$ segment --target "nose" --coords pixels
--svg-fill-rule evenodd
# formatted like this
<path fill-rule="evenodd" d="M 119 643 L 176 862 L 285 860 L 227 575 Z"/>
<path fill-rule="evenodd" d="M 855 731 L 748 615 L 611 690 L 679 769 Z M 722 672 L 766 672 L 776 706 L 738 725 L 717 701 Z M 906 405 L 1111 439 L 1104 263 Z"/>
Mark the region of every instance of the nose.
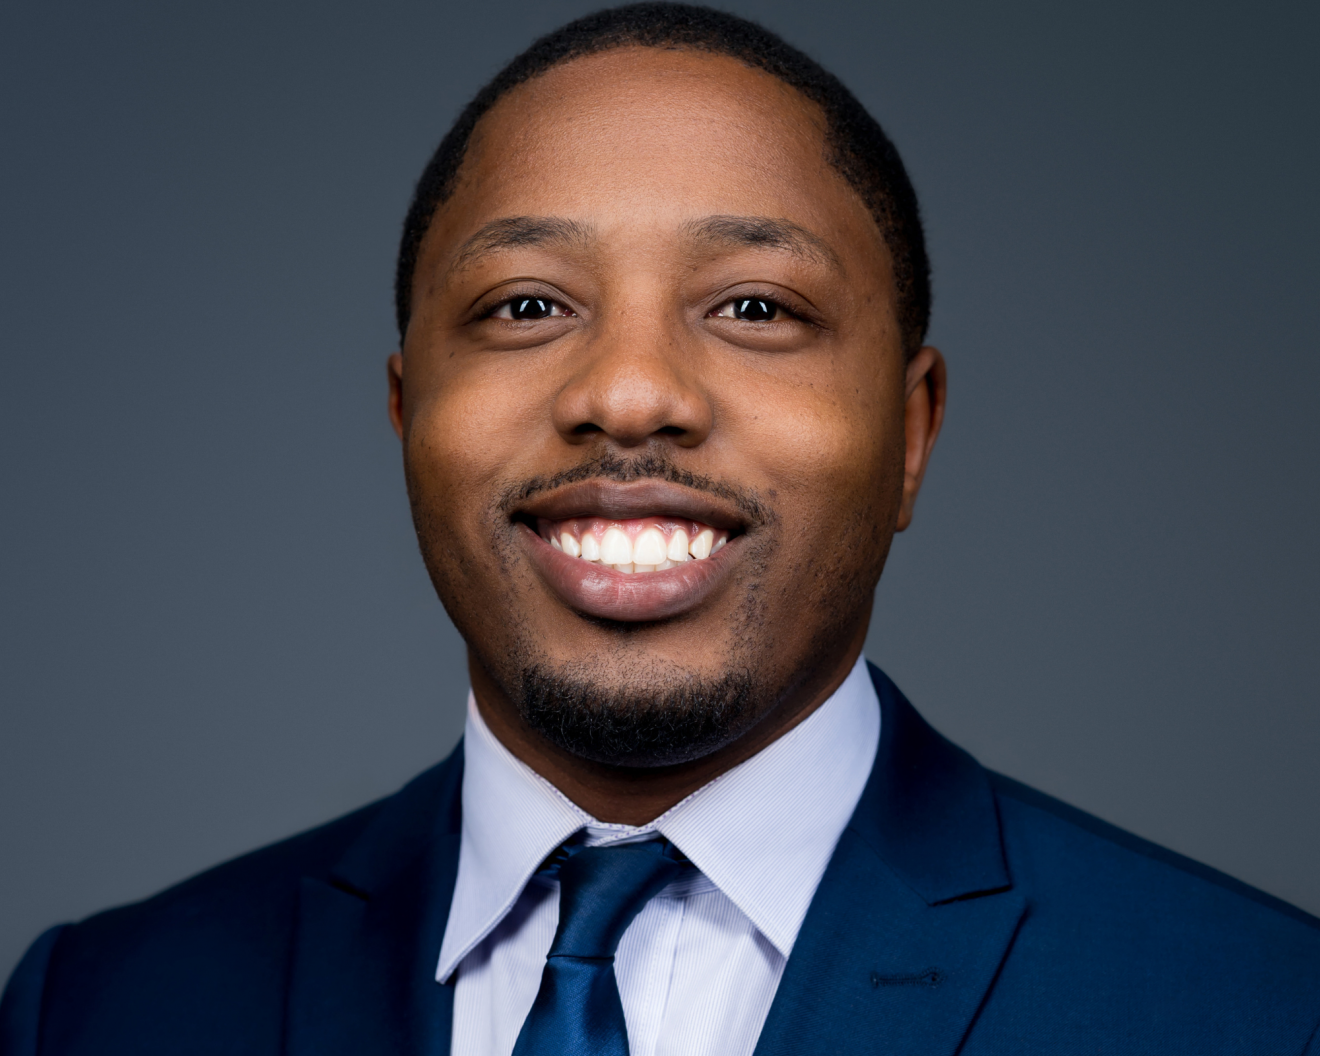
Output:
<path fill-rule="evenodd" d="M 621 448 L 634 448 L 661 439 L 681 447 L 696 447 L 709 436 L 713 422 L 712 406 L 698 379 L 699 350 L 686 348 L 682 338 L 658 328 L 650 332 L 620 325 L 610 333 L 601 333 L 583 351 L 572 378 L 558 391 L 553 408 L 554 427 L 568 443 L 579 444 L 605 438 Z"/>

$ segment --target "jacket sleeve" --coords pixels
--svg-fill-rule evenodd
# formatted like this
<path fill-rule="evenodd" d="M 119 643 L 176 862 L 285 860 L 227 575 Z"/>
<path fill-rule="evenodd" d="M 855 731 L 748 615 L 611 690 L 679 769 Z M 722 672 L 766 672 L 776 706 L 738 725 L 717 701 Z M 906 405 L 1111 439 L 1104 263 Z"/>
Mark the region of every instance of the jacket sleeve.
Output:
<path fill-rule="evenodd" d="M 0 1000 L 0 1056 L 36 1056 L 43 996 L 47 970 L 52 952 L 65 925 L 59 925 L 44 932 L 31 946 L 12 974 Z"/>

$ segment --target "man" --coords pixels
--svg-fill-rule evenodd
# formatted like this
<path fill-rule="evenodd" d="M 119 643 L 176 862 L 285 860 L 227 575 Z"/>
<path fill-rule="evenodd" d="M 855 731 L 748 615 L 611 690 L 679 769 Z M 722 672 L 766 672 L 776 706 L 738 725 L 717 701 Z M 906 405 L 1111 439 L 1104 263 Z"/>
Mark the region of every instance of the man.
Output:
<path fill-rule="evenodd" d="M 843 86 L 760 27 L 706 9 L 645 4 L 585 18 L 534 44 L 475 98 L 424 172 L 406 224 L 397 283 L 402 348 L 389 362 L 390 400 L 421 549 L 438 594 L 470 647 L 468 732 L 453 756 L 388 800 L 209 872 L 150 900 L 42 935 L 10 981 L 0 1018 L 3 1056 L 136 1053 L 748 1054 L 752 1053 L 1309 1052 L 1320 1046 L 1320 921 L 986 771 L 927 727 L 890 681 L 860 658 L 873 595 L 894 531 L 906 529 L 944 411 L 945 366 L 924 342 L 930 286 L 915 198 L 893 147 Z"/>

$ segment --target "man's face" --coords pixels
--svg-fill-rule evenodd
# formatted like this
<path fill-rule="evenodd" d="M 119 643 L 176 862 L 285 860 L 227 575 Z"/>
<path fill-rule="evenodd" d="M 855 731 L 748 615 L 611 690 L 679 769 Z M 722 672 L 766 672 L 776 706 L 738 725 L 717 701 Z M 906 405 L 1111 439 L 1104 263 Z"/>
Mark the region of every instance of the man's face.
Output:
<path fill-rule="evenodd" d="M 871 215 L 826 158 L 823 120 L 816 108 L 780 81 L 729 58 L 632 47 L 570 62 L 512 91 L 480 122 L 452 197 L 439 210 L 422 247 L 413 287 L 413 314 L 395 371 L 393 404 L 421 548 L 436 589 L 471 650 L 474 684 L 512 703 L 529 723 L 570 751 L 603 761 L 653 765 L 694 758 L 730 743 L 792 696 L 814 691 L 859 649 L 893 531 L 909 512 L 927 446 L 905 491 L 905 407 L 912 384 L 903 351 L 889 257 Z"/>

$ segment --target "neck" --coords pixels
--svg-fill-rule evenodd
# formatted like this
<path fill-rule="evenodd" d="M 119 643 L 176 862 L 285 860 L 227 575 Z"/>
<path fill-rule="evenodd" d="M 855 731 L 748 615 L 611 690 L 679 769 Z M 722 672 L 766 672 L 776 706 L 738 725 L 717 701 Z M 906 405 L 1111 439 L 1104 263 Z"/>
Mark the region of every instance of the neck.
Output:
<path fill-rule="evenodd" d="M 644 826 L 715 778 L 743 762 L 802 722 L 828 699 L 844 681 L 860 655 L 866 627 L 835 658 L 796 681 L 796 687 L 765 712 L 746 732 L 717 750 L 692 761 L 662 767 L 630 767 L 613 765 L 580 758 L 552 743 L 522 719 L 515 704 L 469 651 L 470 678 L 478 708 L 489 729 L 513 755 L 544 778 L 584 811 L 600 821 Z"/>

